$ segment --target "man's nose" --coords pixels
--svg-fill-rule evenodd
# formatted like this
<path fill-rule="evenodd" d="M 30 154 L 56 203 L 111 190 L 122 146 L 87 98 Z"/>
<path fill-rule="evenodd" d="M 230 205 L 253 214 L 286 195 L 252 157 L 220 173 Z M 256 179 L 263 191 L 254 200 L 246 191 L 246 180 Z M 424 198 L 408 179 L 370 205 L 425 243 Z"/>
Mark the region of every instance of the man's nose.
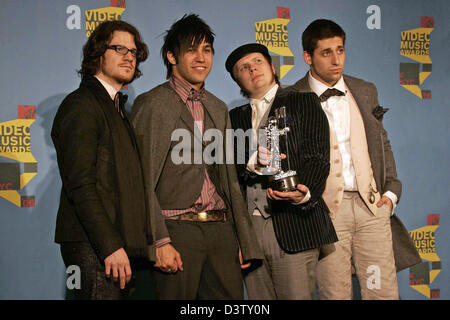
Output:
<path fill-rule="evenodd" d="M 127 61 L 131 61 L 135 59 L 136 58 L 132 55 L 131 51 L 128 51 L 126 55 L 124 55 L 124 59 L 129 60 Z"/>
<path fill-rule="evenodd" d="M 340 63 L 340 56 L 335 52 L 333 52 L 332 55 L 331 63 L 334 65 L 339 65 Z"/>
<path fill-rule="evenodd" d="M 195 54 L 196 61 L 198 61 L 203 62 L 204 60 L 204 52 L 201 50 L 196 50 L 196 56 Z"/>

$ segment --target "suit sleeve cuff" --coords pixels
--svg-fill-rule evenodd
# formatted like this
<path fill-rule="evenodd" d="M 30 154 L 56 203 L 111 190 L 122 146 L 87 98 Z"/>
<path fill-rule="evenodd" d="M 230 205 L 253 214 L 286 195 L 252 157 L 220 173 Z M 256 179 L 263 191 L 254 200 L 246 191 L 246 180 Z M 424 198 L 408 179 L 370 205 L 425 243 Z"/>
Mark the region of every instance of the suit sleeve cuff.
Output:
<path fill-rule="evenodd" d="M 394 193 L 390 191 L 386 191 L 383 195 L 384 196 L 386 196 L 392 201 L 393 207 L 391 214 L 392 215 L 393 215 L 396 207 L 397 206 L 398 198 Z"/>
<path fill-rule="evenodd" d="M 261 175 L 262 175 L 261 171 L 261 167 L 258 165 L 257 160 L 257 151 L 255 151 L 249 159 L 248 163 L 247 164 L 247 170 L 256 174 Z"/>
<path fill-rule="evenodd" d="M 311 199 L 311 195 L 309 189 L 307 193 L 305 196 L 302 201 L 297 203 L 293 203 L 293 205 L 298 205 L 303 204 L 307 202 Z"/>
<path fill-rule="evenodd" d="M 155 243 L 155 247 L 158 248 L 159 248 L 169 243 L 171 243 L 171 241 L 170 237 L 167 237 L 156 241 Z"/>

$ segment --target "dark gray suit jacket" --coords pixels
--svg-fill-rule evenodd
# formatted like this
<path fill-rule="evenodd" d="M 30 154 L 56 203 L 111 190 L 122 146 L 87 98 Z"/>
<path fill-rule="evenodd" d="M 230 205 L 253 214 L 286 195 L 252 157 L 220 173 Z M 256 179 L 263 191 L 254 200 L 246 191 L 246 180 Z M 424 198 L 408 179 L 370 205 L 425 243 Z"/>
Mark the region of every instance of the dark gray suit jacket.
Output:
<path fill-rule="evenodd" d="M 171 139 L 172 133 L 177 129 L 187 129 L 194 136 L 194 119 L 177 93 L 171 88 L 170 83 L 166 82 L 137 97 L 132 110 L 132 119 L 139 145 L 141 146 L 146 187 L 156 192 L 156 197 L 149 199 L 154 228 L 153 233 L 155 241 L 169 236 L 160 209 L 184 209 L 193 204 L 198 197 L 203 181 L 205 164 L 174 164 L 171 159 L 171 153 L 174 143 Z M 233 223 L 244 260 L 262 259 L 261 251 L 256 241 L 243 197 L 240 190 L 234 164 L 221 163 L 206 166 L 210 177 L 229 210 L 228 216 Z M 228 110 L 225 104 L 206 90 L 206 97 L 202 100 L 205 111 L 205 130 L 213 128 L 218 129 L 224 138 L 226 129 L 231 129 Z M 227 150 L 222 142 L 224 159 L 227 157 Z M 203 144 L 202 151 L 207 146 Z"/>
<path fill-rule="evenodd" d="M 129 257 L 148 257 L 148 247 L 152 242 L 149 222 L 146 211 L 143 175 L 138 152 L 131 126 L 126 119 L 120 117 L 109 94 L 100 82 L 94 76 L 84 76 L 78 89 L 67 96 L 61 104 L 54 120 L 51 135 L 55 146 L 62 183 L 61 196 L 56 225 L 55 241 L 59 243 L 68 242 L 89 242 L 101 261 L 119 248 L 124 247 Z"/>
<path fill-rule="evenodd" d="M 394 158 L 390 143 L 387 137 L 387 133 L 382 124 L 382 120 L 383 114 L 386 110 L 379 106 L 377 89 L 374 84 L 350 76 L 344 75 L 344 80 L 356 101 L 362 116 L 365 128 L 370 159 L 377 187 L 381 194 L 387 191 L 395 193 L 400 201 L 402 187 L 401 182 L 398 180 Z M 421 259 L 406 229 L 398 217 L 394 214 L 391 219 L 391 224 L 395 259 L 397 271 L 401 270 L 421 262 Z M 311 92 L 308 80 L 308 72 L 303 78 L 287 89 L 288 90 L 300 92 Z"/>

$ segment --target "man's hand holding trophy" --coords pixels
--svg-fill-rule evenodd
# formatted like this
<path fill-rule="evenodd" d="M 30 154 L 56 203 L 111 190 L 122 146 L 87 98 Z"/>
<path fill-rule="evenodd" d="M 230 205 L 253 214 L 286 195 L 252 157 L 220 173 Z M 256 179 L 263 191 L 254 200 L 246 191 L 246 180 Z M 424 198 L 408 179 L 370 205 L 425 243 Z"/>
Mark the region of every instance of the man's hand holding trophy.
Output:
<path fill-rule="evenodd" d="M 291 129 L 287 126 L 286 115 L 286 107 L 283 106 L 275 110 L 275 117 L 269 117 L 267 127 L 264 129 L 265 133 L 265 143 L 266 147 L 262 145 L 258 145 L 258 164 L 264 168 L 261 171 L 263 175 L 269 175 L 269 187 L 267 191 L 267 195 L 269 199 L 276 200 L 288 201 L 294 204 L 301 203 L 309 191 L 307 187 L 299 183 L 299 180 L 296 171 L 290 169 L 289 156 L 289 147 L 288 134 Z M 280 138 L 285 138 L 286 154 L 280 152 Z M 282 171 L 282 161 L 287 161 L 287 171 Z"/>

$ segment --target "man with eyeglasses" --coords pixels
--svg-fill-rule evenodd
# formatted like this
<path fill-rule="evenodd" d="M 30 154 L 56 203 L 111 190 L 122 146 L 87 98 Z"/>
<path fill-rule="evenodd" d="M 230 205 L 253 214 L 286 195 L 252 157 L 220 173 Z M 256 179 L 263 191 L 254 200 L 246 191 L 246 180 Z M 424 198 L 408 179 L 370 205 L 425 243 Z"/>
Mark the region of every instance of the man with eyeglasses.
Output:
<path fill-rule="evenodd" d="M 149 246 L 152 242 L 151 224 L 146 205 L 144 183 L 139 153 L 133 130 L 128 120 L 124 105 L 127 97 L 120 92 L 123 86 L 141 75 L 139 63 L 146 60 L 148 53 L 147 45 L 142 42 L 139 32 L 131 25 L 122 21 L 108 21 L 99 25 L 83 47 L 83 60 L 79 73 L 82 77 L 80 87 L 64 99 L 55 117 L 51 134 L 55 146 L 62 183 L 60 203 L 57 219 L 55 241 L 60 244 L 62 256 L 66 266 L 75 265 L 79 267 L 81 272 L 81 288 L 74 289 L 75 299 L 121 299 L 127 296 L 130 281 L 132 277 L 132 262 L 148 259 Z"/>

